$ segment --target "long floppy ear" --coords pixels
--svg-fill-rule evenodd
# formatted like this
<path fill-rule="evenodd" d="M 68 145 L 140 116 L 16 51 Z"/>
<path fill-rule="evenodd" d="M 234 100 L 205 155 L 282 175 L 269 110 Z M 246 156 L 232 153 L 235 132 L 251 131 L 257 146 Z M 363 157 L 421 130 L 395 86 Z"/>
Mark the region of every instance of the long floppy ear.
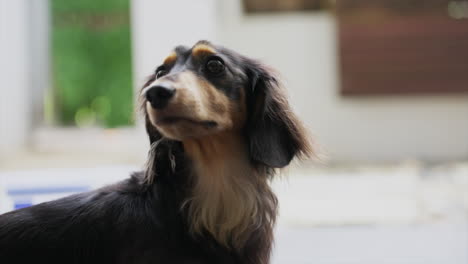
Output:
<path fill-rule="evenodd" d="M 292 111 L 287 100 L 286 94 L 279 80 L 275 75 L 274 71 L 256 62 L 251 62 L 248 76 L 250 81 L 251 89 L 248 93 L 249 94 L 247 103 L 249 111 L 249 119 L 247 123 L 246 131 L 251 159 L 255 162 L 274 168 L 281 168 L 287 166 L 294 157 L 298 156 L 307 157 L 312 154 L 312 150 L 308 135 L 302 124 Z"/>

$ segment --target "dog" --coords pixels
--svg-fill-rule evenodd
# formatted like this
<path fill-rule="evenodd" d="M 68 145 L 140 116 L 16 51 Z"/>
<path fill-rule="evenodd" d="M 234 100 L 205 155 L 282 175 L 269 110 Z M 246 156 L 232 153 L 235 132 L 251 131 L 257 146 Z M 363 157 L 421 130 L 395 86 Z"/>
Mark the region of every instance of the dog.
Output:
<path fill-rule="evenodd" d="M 309 157 L 312 153 L 310 139 L 301 123 L 291 110 L 284 90 L 274 70 L 259 62 L 207 41 L 199 41 L 192 47 L 178 46 L 153 73 L 140 91 L 141 107 L 151 145 L 145 169 L 116 184 L 0 215 L 0 262 L 5 264 L 18 263 L 123 263 L 144 264 L 148 263 L 227 264 L 269 264 L 273 241 L 273 229 L 277 213 L 278 200 L 269 186 L 269 182 L 279 169 L 288 165 L 294 157 Z"/>

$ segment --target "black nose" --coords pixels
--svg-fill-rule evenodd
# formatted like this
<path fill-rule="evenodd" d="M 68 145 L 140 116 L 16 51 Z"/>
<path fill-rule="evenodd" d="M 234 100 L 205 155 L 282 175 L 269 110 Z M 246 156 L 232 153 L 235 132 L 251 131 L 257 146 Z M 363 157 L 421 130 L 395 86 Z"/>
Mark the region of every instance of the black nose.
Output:
<path fill-rule="evenodd" d="M 169 101 L 174 95 L 176 91 L 174 88 L 169 85 L 165 84 L 160 84 L 150 88 L 146 93 L 146 97 L 147 101 L 151 104 L 153 108 L 157 109 L 161 109 L 165 107 Z"/>

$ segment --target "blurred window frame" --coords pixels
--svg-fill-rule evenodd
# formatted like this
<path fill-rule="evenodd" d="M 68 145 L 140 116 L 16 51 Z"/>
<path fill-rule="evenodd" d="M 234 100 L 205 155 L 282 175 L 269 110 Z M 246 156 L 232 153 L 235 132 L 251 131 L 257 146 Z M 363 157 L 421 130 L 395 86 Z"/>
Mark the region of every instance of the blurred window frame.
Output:
<path fill-rule="evenodd" d="M 142 120 L 136 120 L 132 126 L 107 129 L 98 127 L 80 128 L 74 126 L 64 127 L 47 120 L 47 109 L 45 109 L 47 94 L 52 92 L 51 63 L 51 17 L 49 0 L 28 1 L 28 33 L 29 42 L 35 45 L 29 45 L 28 58 L 31 67 L 28 79 L 30 85 L 26 88 L 30 105 L 29 114 L 29 138 L 26 150 L 33 153 L 45 153 L 53 155 L 76 153 L 86 153 L 90 156 L 107 155 L 117 157 L 125 153 L 126 157 L 140 158 L 147 154 L 141 149 L 147 149 L 147 137 L 144 132 Z"/>

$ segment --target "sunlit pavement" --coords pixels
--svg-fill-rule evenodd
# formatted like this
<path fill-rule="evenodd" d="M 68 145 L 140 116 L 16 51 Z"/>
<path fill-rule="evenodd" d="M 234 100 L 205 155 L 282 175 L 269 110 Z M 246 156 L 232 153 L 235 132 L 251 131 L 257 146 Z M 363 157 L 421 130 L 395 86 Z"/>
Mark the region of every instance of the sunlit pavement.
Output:
<path fill-rule="evenodd" d="M 274 252 L 273 264 L 377 264 L 464 264 L 468 263 L 468 224 L 466 220 L 456 223 L 448 223 L 413 225 L 395 226 L 352 226 L 330 227 L 295 227 L 279 226 L 276 235 L 276 246 Z"/>
<path fill-rule="evenodd" d="M 280 215 L 277 227 L 273 264 L 331 263 L 382 264 L 390 263 L 401 264 L 419 263 L 424 264 L 468 264 L 468 167 L 465 163 L 440 166 L 427 167 L 416 164 L 408 164 L 386 167 L 343 167 L 304 169 L 291 169 L 288 176 L 280 178 L 272 184 L 280 200 Z M 57 198 L 78 191 L 95 188 L 128 177 L 129 173 L 139 168 L 131 165 L 72 169 L 68 168 L 16 170 L 0 170 L 0 212 Z"/>
<path fill-rule="evenodd" d="M 275 182 L 274 186 L 281 203 L 280 218 L 277 230 L 273 264 L 301 264 L 305 263 L 322 264 L 339 264 L 343 263 L 368 264 L 433 264 L 468 264 L 468 166 L 462 164 L 426 167 L 415 164 L 406 164 L 401 166 L 391 167 L 329 168 L 322 170 L 294 170 L 286 180 Z"/>

